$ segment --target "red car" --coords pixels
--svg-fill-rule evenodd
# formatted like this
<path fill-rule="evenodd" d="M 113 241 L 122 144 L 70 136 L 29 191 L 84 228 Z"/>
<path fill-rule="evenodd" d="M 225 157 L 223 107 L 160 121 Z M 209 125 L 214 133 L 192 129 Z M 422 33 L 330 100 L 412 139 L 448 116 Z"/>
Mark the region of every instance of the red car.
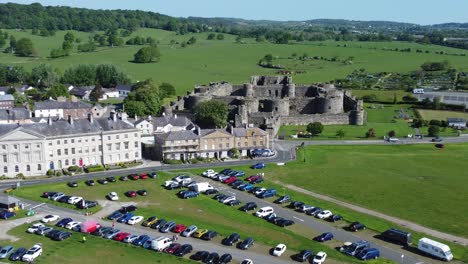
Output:
<path fill-rule="evenodd" d="M 170 254 L 174 254 L 176 250 L 180 248 L 181 246 L 181 244 L 177 243 L 174 243 L 170 244 L 167 248 L 163 250 L 164 252 Z"/>
<path fill-rule="evenodd" d="M 113 239 L 117 241 L 121 241 L 125 239 L 127 237 L 131 235 L 130 233 L 126 232 L 121 232 L 117 234 Z"/>
<path fill-rule="evenodd" d="M 137 195 L 137 193 L 135 191 L 131 190 L 132 191 L 128 191 L 124 194 L 128 197 L 136 197 Z"/>
<path fill-rule="evenodd" d="M 142 174 L 141 174 L 139 178 L 142 179 L 148 179 L 149 178 L 148 174 L 144 173 Z"/>
<path fill-rule="evenodd" d="M 230 177 L 223 181 L 223 183 L 229 184 L 232 183 L 237 180 L 237 177 L 233 176 Z"/>
<path fill-rule="evenodd" d="M 133 180 L 138 180 L 139 179 L 139 175 L 137 174 L 133 174 L 129 175 L 129 178 Z"/>
<path fill-rule="evenodd" d="M 180 233 L 184 231 L 187 227 L 186 225 L 182 224 L 177 224 L 173 229 L 172 231 L 176 233 Z"/>
<path fill-rule="evenodd" d="M 249 182 L 253 182 L 257 181 L 257 180 L 262 178 L 262 176 L 260 175 L 251 175 L 253 176 L 249 176 L 246 180 Z"/>

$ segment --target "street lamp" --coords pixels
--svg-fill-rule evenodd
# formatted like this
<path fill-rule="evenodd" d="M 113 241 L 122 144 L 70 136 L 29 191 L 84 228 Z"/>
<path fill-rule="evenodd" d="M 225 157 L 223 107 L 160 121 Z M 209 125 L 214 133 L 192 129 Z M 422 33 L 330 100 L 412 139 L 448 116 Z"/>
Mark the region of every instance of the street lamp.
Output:
<path fill-rule="evenodd" d="M 402 254 L 401 257 L 401 264 L 404 264 L 404 254 Z"/>

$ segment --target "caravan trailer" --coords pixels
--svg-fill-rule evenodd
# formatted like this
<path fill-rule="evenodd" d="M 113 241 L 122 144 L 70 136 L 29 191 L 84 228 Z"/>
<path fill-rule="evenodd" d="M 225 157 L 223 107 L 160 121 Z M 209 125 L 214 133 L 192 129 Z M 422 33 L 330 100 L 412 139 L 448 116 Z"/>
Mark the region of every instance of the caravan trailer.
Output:
<path fill-rule="evenodd" d="M 427 254 L 442 260 L 449 261 L 453 259 L 453 256 L 450 250 L 449 246 L 446 245 L 428 238 L 421 238 L 419 241 L 418 245 L 418 249 L 423 252 Z"/>

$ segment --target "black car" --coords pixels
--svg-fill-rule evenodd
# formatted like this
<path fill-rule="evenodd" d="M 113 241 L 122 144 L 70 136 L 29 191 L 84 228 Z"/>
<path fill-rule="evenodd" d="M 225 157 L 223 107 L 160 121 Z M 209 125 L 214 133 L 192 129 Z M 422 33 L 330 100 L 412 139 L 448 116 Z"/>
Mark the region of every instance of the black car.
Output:
<path fill-rule="evenodd" d="M 222 244 L 227 246 L 231 246 L 236 243 L 237 243 L 240 238 L 240 235 L 236 233 L 234 233 L 230 235 L 222 240 Z"/>
<path fill-rule="evenodd" d="M 288 206 L 289 208 L 294 209 L 299 209 L 302 205 L 303 207 L 304 203 L 300 201 L 292 201 Z"/>
<path fill-rule="evenodd" d="M 208 195 L 217 194 L 218 192 L 218 190 L 214 189 L 209 189 L 204 192 L 203 193 L 203 194 Z"/>
<path fill-rule="evenodd" d="M 238 179 L 239 180 L 236 180 L 228 185 L 232 186 L 231 187 L 235 188 L 241 185 L 241 184 L 245 184 L 244 183 L 242 180 Z"/>
<path fill-rule="evenodd" d="M 335 214 L 331 216 L 326 219 L 327 221 L 331 222 L 335 222 L 341 220 L 342 220 L 342 219 L 341 215 Z"/>
<path fill-rule="evenodd" d="M 167 220 L 164 219 L 160 219 L 158 220 L 149 227 L 153 229 L 158 229 L 160 228 L 167 223 Z"/>
<path fill-rule="evenodd" d="M 109 182 L 105 179 L 98 179 L 97 182 L 104 185 L 108 183 Z"/>
<path fill-rule="evenodd" d="M 226 264 L 231 262 L 232 260 L 232 255 L 227 253 L 225 254 L 223 254 L 219 259 L 217 263 L 220 264 Z"/>
<path fill-rule="evenodd" d="M 307 211 L 306 214 L 308 215 L 315 216 L 319 213 L 323 211 L 323 209 L 319 207 L 316 207 L 312 209 Z"/>
<path fill-rule="evenodd" d="M 238 200 L 233 200 L 225 204 L 231 206 L 236 206 L 241 204 L 242 203 Z"/>
<path fill-rule="evenodd" d="M 282 220 L 276 222 L 275 224 L 281 227 L 284 227 L 292 225 L 295 223 L 293 220 L 286 219 L 282 219 Z"/>
<path fill-rule="evenodd" d="M 55 233 L 51 238 L 54 240 L 58 241 L 62 241 L 70 237 L 71 237 L 72 233 L 66 231 L 62 231 L 58 233 Z"/>
<path fill-rule="evenodd" d="M 305 262 L 309 260 L 313 254 L 313 251 L 309 250 L 302 250 L 302 251 L 298 253 L 295 257 L 295 261 L 296 260 L 300 262 Z"/>
<path fill-rule="evenodd" d="M 89 180 L 85 181 L 85 184 L 89 186 L 94 186 L 95 185 L 95 181 L 93 180 Z"/>
<path fill-rule="evenodd" d="M 216 231 L 211 231 L 211 230 L 206 233 L 202 235 L 201 239 L 206 240 L 211 240 L 217 236 L 218 235 Z"/>
<path fill-rule="evenodd" d="M 73 197 L 71 196 L 63 196 L 56 201 L 63 203 L 67 203 L 69 198 Z"/>
<path fill-rule="evenodd" d="M 205 259 L 210 253 L 206 251 L 199 251 L 194 254 L 190 256 L 190 259 L 198 261 L 201 260 Z"/>
<path fill-rule="evenodd" d="M 134 205 L 130 205 L 128 206 L 123 206 L 120 210 L 121 213 L 126 213 L 135 211 L 139 208 L 138 207 Z"/>
<path fill-rule="evenodd" d="M 202 263 L 209 264 L 213 264 L 217 263 L 219 259 L 219 255 L 217 253 L 213 252 L 214 253 L 210 253 L 207 257 L 202 260 L 204 262 Z"/>
<path fill-rule="evenodd" d="M 157 178 L 157 173 L 156 172 L 152 172 L 148 174 L 150 178 L 154 179 Z"/>
<path fill-rule="evenodd" d="M 64 218 L 62 219 L 58 222 L 57 222 L 55 226 L 64 228 L 68 223 L 73 221 L 73 219 L 69 218 Z"/>
<path fill-rule="evenodd" d="M 245 204 L 238 209 L 245 212 L 252 210 L 255 210 L 257 208 L 257 204 L 254 202 L 249 202 Z"/>
<path fill-rule="evenodd" d="M 78 187 L 78 183 L 76 182 L 69 182 L 66 184 L 70 187 L 74 188 Z"/>
<path fill-rule="evenodd" d="M 190 252 L 194 249 L 193 248 L 190 244 L 184 244 L 174 252 L 174 255 L 177 256 L 182 257 L 186 255 L 187 254 L 192 253 Z"/>
<path fill-rule="evenodd" d="M 351 231 L 357 232 L 356 231 L 367 229 L 365 225 L 361 223 L 356 221 L 356 222 L 351 223 L 348 228 Z"/>
<path fill-rule="evenodd" d="M 220 193 L 217 194 L 212 198 L 219 201 L 220 200 L 225 199 L 223 198 L 227 197 L 227 195 Z"/>
<path fill-rule="evenodd" d="M 254 193 L 264 187 L 257 186 L 248 191 L 251 193 Z"/>
<path fill-rule="evenodd" d="M 49 198 L 57 193 L 58 192 L 43 192 L 42 196 L 41 197 L 45 198 Z"/>
<path fill-rule="evenodd" d="M 146 196 L 147 195 L 147 191 L 142 189 L 143 190 L 138 190 L 137 193 L 142 196 Z"/>
<path fill-rule="evenodd" d="M 254 244 L 254 239 L 251 237 L 246 238 L 245 240 L 238 244 L 238 248 L 244 250 L 248 249 L 248 248 Z"/>
<path fill-rule="evenodd" d="M 99 204 L 95 201 L 93 201 L 85 200 L 84 203 L 82 202 L 77 203 L 76 206 L 80 209 L 86 209 L 90 208 L 95 207 Z"/>
<path fill-rule="evenodd" d="M 10 255 L 9 260 L 13 261 L 17 261 L 21 260 L 23 256 L 27 251 L 25 248 L 19 247 L 21 248 L 16 249 L 16 251 Z"/>
<path fill-rule="evenodd" d="M 116 182 L 116 178 L 112 176 L 111 177 L 107 177 L 106 180 L 109 182 L 113 182 L 111 183 Z"/>
<path fill-rule="evenodd" d="M 46 234 L 46 237 L 52 238 L 53 237 L 57 234 L 64 231 L 60 230 L 53 230 L 51 231 L 50 232 Z"/>
<path fill-rule="evenodd" d="M 119 178 L 121 181 L 128 181 L 128 176 L 124 176 L 126 175 L 122 176 Z"/>
<path fill-rule="evenodd" d="M 109 231 L 112 230 L 112 227 L 101 227 L 97 229 L 93 232 L 91 234 L 95 236 L 102 236 Z"/>
<path fill-rule="evenodd" d="M 276 223 L 283 220 L 285 220 L 284 218 L 280 217 L 276 216 L 278 217 L 274 217 L 266 220 L 269 222 L 274 224 L 278 224 Z"/>
<path fill-rule="evenodd" d="M 285 196 L 282 196 L 275 200 L 274 203 L 281 204 L 291 202 L 291 197 L 287 195 L 283 195 Z"/>
<path fill-rule="evenodd" d="M 269 222 L 270 222 L 276 218 L 277 218 L 276 214 L 274 213 L 272 213 L 262 218 L 264 219 Z"/>

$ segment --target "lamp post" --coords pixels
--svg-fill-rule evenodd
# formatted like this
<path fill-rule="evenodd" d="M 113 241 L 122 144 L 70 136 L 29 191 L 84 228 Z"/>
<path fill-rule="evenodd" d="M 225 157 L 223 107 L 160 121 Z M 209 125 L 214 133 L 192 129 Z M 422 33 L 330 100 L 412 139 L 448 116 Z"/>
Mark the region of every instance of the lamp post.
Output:
<path fill-rule="evenodd" d="M 401 257 L 401 264 L 404 264 L 404 254 L 402 254 Z"/>

